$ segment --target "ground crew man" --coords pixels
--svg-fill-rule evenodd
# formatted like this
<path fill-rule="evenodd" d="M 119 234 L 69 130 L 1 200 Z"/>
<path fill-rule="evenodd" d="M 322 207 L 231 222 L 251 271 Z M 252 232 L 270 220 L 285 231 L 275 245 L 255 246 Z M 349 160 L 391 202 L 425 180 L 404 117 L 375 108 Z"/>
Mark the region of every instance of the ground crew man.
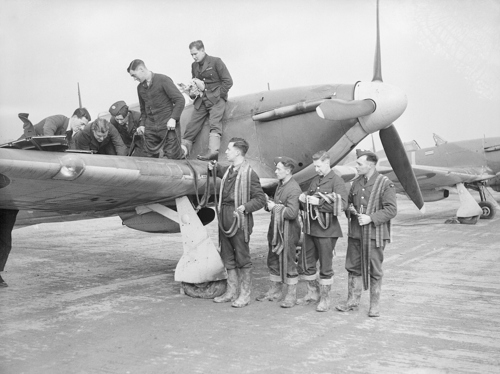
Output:
<path fill-rule="evenodd" d="M 180 117 L 185 105 L 185 100 L 183 95 L 179 90 L 170 77 L 162 74 L 154 73 L 147 68 L 142 60 L 136 59 L 131 62 L 126 71 L 136 80 L 140 82 L 137 87 L 138 94 L 141 111 L 141 123 L 137 130 L 138 135 L 144 134 L 144 145 L 143 150 L 148 157 L 152 157 L 159 158 L 160 150 L 163 148 L 164 157 L 171 159 L 180 159 L 184 156 L 181 147 Z"/>
<path fill-rule="evenodd" d="M 225 64 L 220 58 L 207 55 L 204 49 L 204 45 L 200 39 L 189 44 L 190 53 L 195 61 L 192 64 L 191 70 L 193 82 L 202 93 L 195 98 L 193 104 L 194 108 L 191 119 L 186 128 L 183 138 L 183 149 L 187 157 L 197 136 L 201 130 L 206 119 L 208 116 L 210 128 L 208 153 L 202 155 L 198 155 L 198 159 L 203 160 L 217 160 L 220 146 L 220 141 L 222 134 L 222 118 L 225 110 L 228 97 L 228 92 L 233 84 L 232 78 Z"/>
<path fill-rule="evenodd" d="M 370 307 L 368 315 L 372 317 L 380 317 L 379 303 L 383 273 L 382 267 L 385 244 L 391 240 L 391 219 L 395 217 L 397 213 L 396 193 L 394 185 L 386 176 L 381 175 L 376 171 L 377 157 L 372 151 L 355 150 L 358 158 L 356 167 L 359 177 L 353 181 L 348 198 L 349 208 L 346 212 L 349 222 L 348 245 L 347 249 L 345 267 L 348 272 L 348 296 L 346 304 L 336 306 L 337 310 L 344 312 L 357 309 L 359 305 L 361 296 L 364 276 L 370 287 Z"/>
<path fill-rule="evenodd" d="M 93 151 L 96 153 L 101 154 L 125 156 L 127 155 L 127 148 L 123 142 L 119 133 L 105 118 L 98 118 L 98 119 L 87 125 L 73 137 L 73 141 L 71 145 L 72 149 Z"/>
<path fill-rule="evenodd" d="M 268 232 L 268 243 L 269 249 L 267 263 L 270 274 L 270 289 L 256 298 L 257 301 L 269 300 L 276 301 L 282 299 L 282 287 L 283 283 L 287 284 L 287 293 L 280 306 L 286 308 L 292 308 L 296 303 L 296 291 L 298 279 L 296 248 L 299 242 L 301 230 L 299 220 L 299 197 L 302 191 L 292 175 L 293 171 L 297 164 L 295 160 L 288 157 L 276 157 L 274 161 L 276 168 L 275 172 L 279 181 L 273 199 L 268 199 L 266 209 L 271 212 L 271 220 Z"/>
<path fill-rule="evenodd" d="M 129 154 L 133 142 L 142 144 L 140 137 L 134 140 L 134 136 L 140 124 L 140 120 L 141 116 L 140 112 L 130 110 L 125 101 L 118 101 L 109 107 L 109 112 L 111 115 L 110 123 L 117 129 L 123 141 L 127 148 L 127 154 Z M 134 156 L 138 156 L 141 152 L 140 147 L 134 152 Z"/>
<path fill-rule="evenodd" d="M 313 155 L 313 162 L 317 175 L 311 182 L 308 190 L 300 195 L 301 208 L 303 216 L 303 229 L 304 235 L 301 254 L 298 261 L 299 273 L 302 279 L 307 281 L 307 293 L 303 299 L 299 299 L 297 303 L 303 305 L 320 300 L 316 310 L 320 312 L 329 311 L 331 303 L 330 294 L 334 274 L 332 263 L 337 238 L 342 237 L 342 233 L 338 218 L 347 206 L 347 192 L 344 182 L 331 168 L 329 154 L 325 151 L 320 151 Z M 320 264 L 319 281 L 319 290 L 316 280 L 316 264 L 318 260 Z"/>
<path fill-rule="evenodd" d="M 219 238 L 221 250 L 220 254 L 228 274 L 226 293 L 213 299 L 218 303 L 233 301 L 232 306 L 238 308 L 246 306 L 250 301 L 252 285 L 252 264 L 250 255 L 249 242 L 253 227 L 253 218 L 252 213 L 264 207 L 266 202 L 266 196 L 261 187 L 259 177 L 251 167 L 245 157 L 249 146 L 246 140 L 239 138 L 231 138 L 226 151 L 226 156 L 231 165 L 223 167 L 217 163 L 214 170 L 218 177 L 222 178 L 220 189 L 220 199 L 218 208 L 219 216 Z M 209 163 L 209 170 L 214 169 L 214 163 Z"/>
<path fill-rule="evenodd" d="M 69 118 L 63 115 L 54 115 L 45 118 L 35 125 L 32 125 L 27 113 L 20 113 L 19 118 L 23 121 L 24 133 L 19 139 L 26 138 L 28 133 L 31 136 L 51 136 L 66 135 L 69 139 L 91 121 L 91 116 L 86 108 L 77 108 L 71 117 Z"/>

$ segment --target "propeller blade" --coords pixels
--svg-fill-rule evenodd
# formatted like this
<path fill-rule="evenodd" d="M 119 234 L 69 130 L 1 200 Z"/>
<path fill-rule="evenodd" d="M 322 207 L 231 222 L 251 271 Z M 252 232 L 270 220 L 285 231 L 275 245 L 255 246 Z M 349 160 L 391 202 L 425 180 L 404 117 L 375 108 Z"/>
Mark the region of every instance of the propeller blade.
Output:
<path fill-rule="evenodd" d="M 394 125 L 392 123 L 390 126 L 379 131 L 381 141 L 388 160 L 399 181 L 407 194 L 414 203 L 421 210 L 424 204 L 422 195 L 416 178 L 406 153 L 404 146 Z"/>
<path fill-rule="evenodd" d="M 369 115 L 375 111 L 376 105 L 374 101 L 370 99 L 348 101 L 339 99 L 331 99 L 325 101 L 315 109 L 317 113 L 321 118 L 329 120 L 337 120 L 337 121 L 357 118 Z"/>

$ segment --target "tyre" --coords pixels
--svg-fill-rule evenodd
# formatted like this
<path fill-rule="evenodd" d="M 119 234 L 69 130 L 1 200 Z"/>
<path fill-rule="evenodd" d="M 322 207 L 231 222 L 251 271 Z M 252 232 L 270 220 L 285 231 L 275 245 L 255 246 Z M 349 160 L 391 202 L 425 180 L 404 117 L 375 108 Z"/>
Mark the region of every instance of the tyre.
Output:
<path fill-rule="evenodd" d="M 488 201 L 481 201 L 483 202 L 479 202 L 479 206 L 480 206 L 483 212 L 480 217 L 482 219 L 491 219 L 495 216 L 496 212 L 496 209 L 492 203 Z"/>

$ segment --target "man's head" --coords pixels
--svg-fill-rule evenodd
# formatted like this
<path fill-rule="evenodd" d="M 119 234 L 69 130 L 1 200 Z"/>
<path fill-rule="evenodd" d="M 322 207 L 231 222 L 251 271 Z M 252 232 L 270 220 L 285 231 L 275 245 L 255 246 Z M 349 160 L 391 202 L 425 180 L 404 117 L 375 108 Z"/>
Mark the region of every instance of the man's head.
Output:
<path fill-rule="evenodd" d="M 200 40 L 196 40 L 198 41 L 191 42 L 189 45 L 190 53 L 193 58 L 196 62 L 202 62 L 206 55 L 204 48 L 203 42 Z"/>
<path fill-rule="evenodd" d="M 378 158 L 376 154 L 370 151 L 363 151 L 358 149 L 356 152 L 358 158 L 356 162 L 356 168 L 358 175 L 362 175 L 370 177 L 376 169 L 376 165 L 378 161 Z"/>
<path fill-rule="evenodd" d="M 139 59 L 134 59 L 129 65 L 127 69 L 127 71 L 130 75 L 132 77 L 137 81 L 142 82 L 147 79 L 147 78 L 149 71 L 146 67 L 144 62 L 143 61 Z"/>
<path fill-rule="evenodd" d="M 99 118 L 92 123 L 91 124 L 91 130 L 93 134 L 93 135 L 98 142 L 103 142 L 106 137 L 108 136 L 109 130 L 109 123 L 106 119 L 102 118 Z"/>
<path fill-rule="evenodd" d="M 321 150 L 312 156 L 315 169 L 316 173 L 321 176 L 325 176 L 326 175 L 331 171 L 330 162 L 330 158 L 329 154 L 325 151 Z"/>
<path fill-rule="evenodd" d="M 69 120 L 69 129 L 71 129 L 75 134 L 79 131 L 86 125 L 90 122 L 91 118 L 90 114 L 86 108 L 77 108 L 74 112 L 72 116 Z"/>
<path fill-rule="evenodd" d="M 110 107 L 109 112 L 115 119 L 119 124 L 124 124 L 127 117 L 129 112 L 128 107 L 124 101 L 119 101 L 115 103 Z"/>
<path fill-rule="evenodd" d="M 291 158 L 283 156 L 279 157 L 276 157 L 274 160 L 276 167 L 275 173 L 279 181 L 280 180 L 287 180 L 291 178 L 293 171 L 296 166 L 296 161 Z"/>
<path fill-rule="evenodd" d="M 226 157 L 228 161 L 233 162 L 237 160 L 242 157 L 244 158 L 248 150 L 249 146 L 247 140 L 240 138 L 234 137 L 229 140 L 228 146 L 225 152 L 226 153 Z"/>

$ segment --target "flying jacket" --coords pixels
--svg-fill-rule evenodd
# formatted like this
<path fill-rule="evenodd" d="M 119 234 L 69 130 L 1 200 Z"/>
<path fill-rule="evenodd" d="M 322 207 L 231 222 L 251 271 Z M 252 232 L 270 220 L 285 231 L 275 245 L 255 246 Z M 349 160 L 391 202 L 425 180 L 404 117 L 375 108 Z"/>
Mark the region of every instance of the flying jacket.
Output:
<path fill-rule="evenodd" d="M 318 196 L 318 191 L 325 195 L 333 193 L 337 194 L 341 196 L 342 204 L 341 210 L 344 211 L 347 207 L 347 191 L 344 182 L 332 169 L 328 174 L 322 177 L 318 175 L 314 177 L 306 193 L 308 195 L 314 195 Z M 329 215 L 329 225 L 325 230 L 321 227 L 317 220 L 311 219 L 310 232 L 310 236 L 321 237 L 342 237 L 342 231 L 337 217 L 333 214 L 335 206 L 321 197 L 318 207 L 319 212 L 326 213 Z M 306 204 L 300 202 L 301 210 L 306 211 Z"/>
<path fill-rule="evenodd" d="M 382 239 L 386 240 L 390 239 L 390 233 L 386 224 L 390 220 L 396 216 L 397 212 L 396 194 L 394 184 L 392 183 L 385 183 L 381 196 L 381 208 L 370 215 L 373 222 L 369 224 L 373 227 L 383 225 L 382 230 Z M 353 204 L 356 211 L 365 213 L 372 190 L 379 173 L 375 172 L 367 182 L 363 175 L 353 181 L 349 194 L 348 203 Z M 360 239 L 361 232 L 358 220 L 347 211 L 348 216 L 351 216 L 349 227 L 349 237 Z M 375 230 L 371 231 L 371 239 L 375 239 Z"/>

